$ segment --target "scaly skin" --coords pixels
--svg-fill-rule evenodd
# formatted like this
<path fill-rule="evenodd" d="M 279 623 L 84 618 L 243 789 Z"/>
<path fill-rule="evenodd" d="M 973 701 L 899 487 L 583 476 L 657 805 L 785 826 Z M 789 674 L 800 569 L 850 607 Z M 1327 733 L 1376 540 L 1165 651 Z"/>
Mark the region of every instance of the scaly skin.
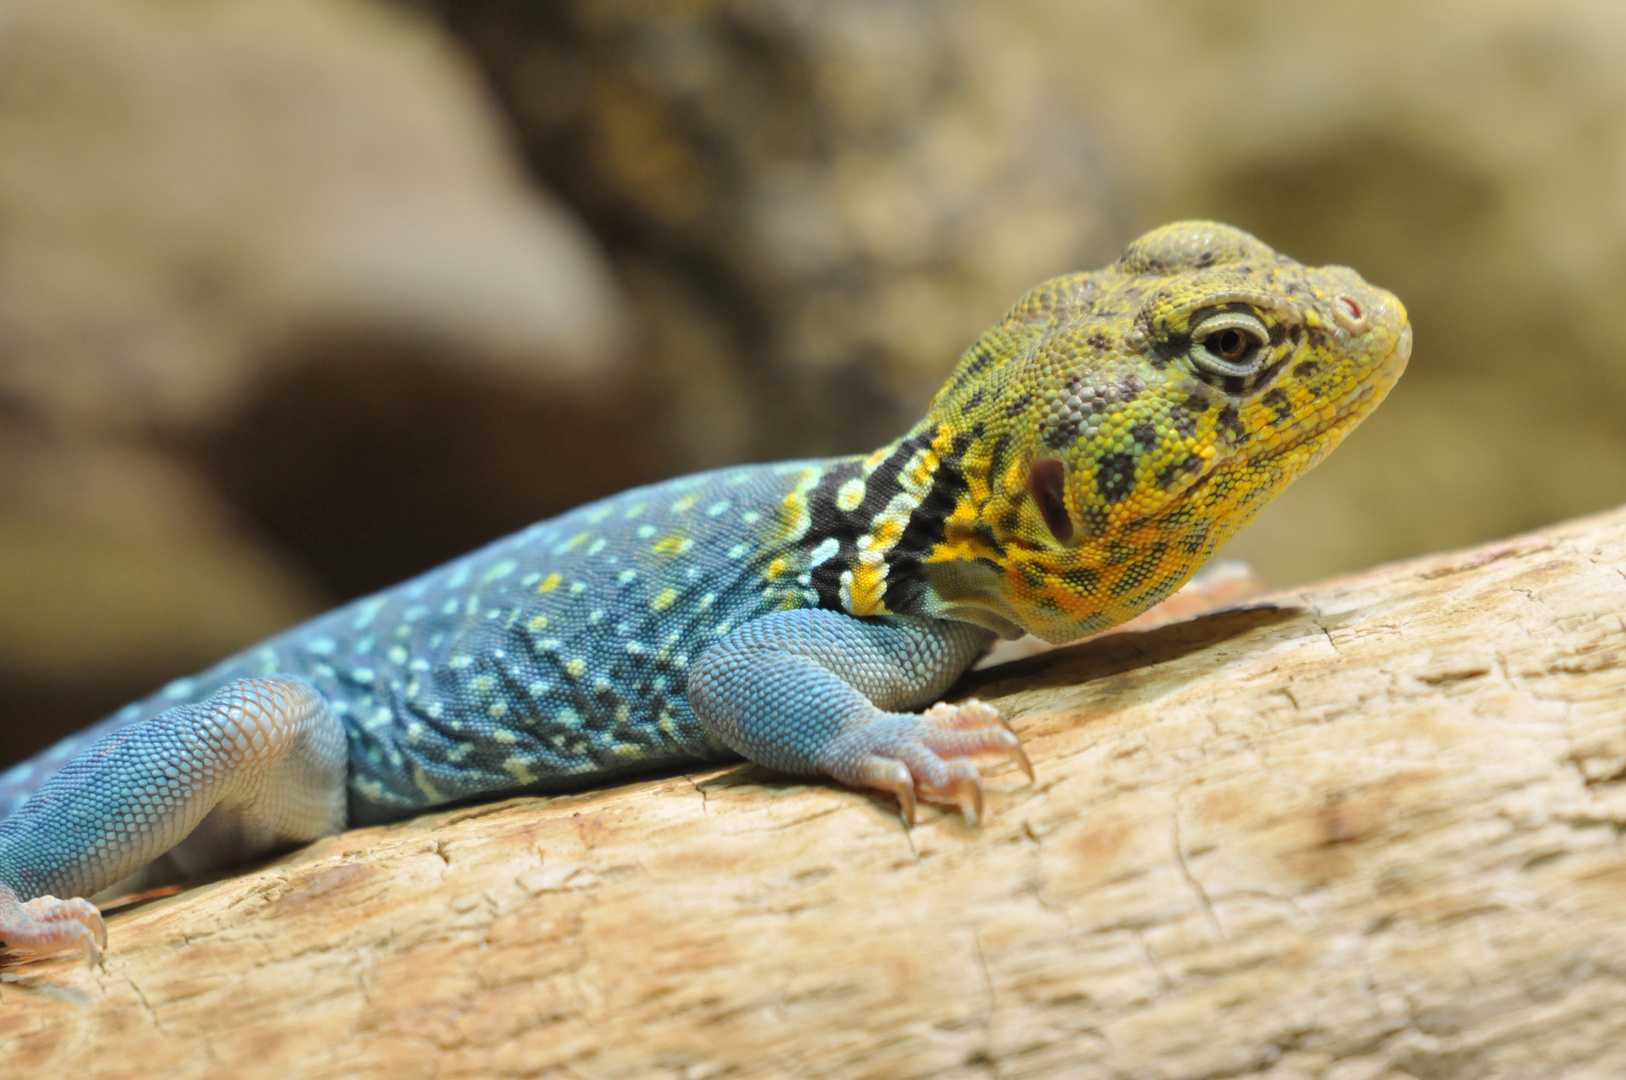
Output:
<path fill-rule="evenodd" d="M 165 856 L 192 873 L 305 841 L 354 823 L 405 816 L 429 806 L 516 791 L 557 791 L 736 753 L 773 768 L 893 792 L 911 822 L 917 797 L 957 805 L 971 822 L 982 814 L 982 788 L 972 758 L 999 753 L 1031 772 L 1016 736 L 987 704 L 932 705 L 999 634 L 1066 642 L 1129 620 L 1172 592 L 1277 492 L 1331 450 L 1386 394 L 1408 361 L 1412 336 L 1399 301 L 1342 267 L 1306 268 L 1229 226 L 1189 221 L 1139 238 L 1113 266 L 1040 284 L 968 352 L 920 425 L 874 454 L 722 470 L 623 493 L 541 524 L 416 579 L 313 620 L 135 705 L 0 778 L 0 939 L 10 949 L 82 948 L 94 959 L 103 929 L 95 908 L 81 899 Z"/>

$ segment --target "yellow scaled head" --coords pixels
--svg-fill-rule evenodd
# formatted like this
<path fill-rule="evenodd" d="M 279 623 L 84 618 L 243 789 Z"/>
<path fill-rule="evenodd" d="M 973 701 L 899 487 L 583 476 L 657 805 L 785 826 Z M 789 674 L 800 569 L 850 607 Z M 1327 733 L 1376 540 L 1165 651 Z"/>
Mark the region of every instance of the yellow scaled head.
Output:
<path fill-rule="evenodd" d="M 1231 226 L 1197 220 L 1164 226 L 1131 243 L 1117 263 L 1100 271 L 1059 277 L 1037 286 L 964 356 L 954 377 L 935 400 L 924 426 L 963 437 L 965 490 L 924 565 L 930 612 L 984 623 L 1008 635 L 1021 628 L 1053 642 L 1070 640 L 1130 619 L 1180 586 L 1215 550 L 1287 484 L 1325 456 L 1387 393 L 1408 363 L 1412 334 L 1401 302 L 1345 267 L 1305 267 Z"/>

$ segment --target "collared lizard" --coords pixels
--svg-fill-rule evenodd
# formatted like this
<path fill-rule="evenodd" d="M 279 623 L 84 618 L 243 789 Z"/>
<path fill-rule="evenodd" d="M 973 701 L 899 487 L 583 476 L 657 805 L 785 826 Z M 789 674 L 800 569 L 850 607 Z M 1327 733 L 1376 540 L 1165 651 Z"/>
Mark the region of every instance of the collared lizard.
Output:
<path fill-rule="evenodd" d="M 0 777 L 0 941 L 16 951 L 81 947 L 95 961 L 106 930 L 89 897 L 165 854 L 193 873 L 428 807 L 507 792 L 568 790 L 644 771 L 742 756 L 775 769 L 893 793 L 912 822 L 917 797 L 955 805 L 973 822 L 983 811 L 977 755 L 1004 754 L 1029 769 L 1016 735 L 986 703 L 933 704 L 997 636 L 1069 641 L 1124 622 L 1170 594 L 1286 484 L 1320 460 L 1385 396 L 1408 362 L 1412 333 L 1399 300 L 1343 267 L 1306 268 L 1228 225 L 1185 221 L 1137 238 L 1112 266 L 1042 282 L 971 348 L 914 429 L 871 454 L 722 469 L 626 492 L 551 519 L 396 587 L 335 610 L 164 689 Z"/>

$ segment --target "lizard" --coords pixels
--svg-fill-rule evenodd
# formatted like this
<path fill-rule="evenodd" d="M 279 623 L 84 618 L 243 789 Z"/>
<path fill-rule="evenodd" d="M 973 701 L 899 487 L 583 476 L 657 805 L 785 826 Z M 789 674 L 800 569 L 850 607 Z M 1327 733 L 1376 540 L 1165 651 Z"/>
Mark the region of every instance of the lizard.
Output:
<path fill-rule="evenodd" d="M 98 964 L 107 929 L 90 897 L 162 858 L 195 876 L 344 830 L 470 799 L 577 789 L 646 771 L 742 757 L 775 770 L 893 794 L 909 824 L 921 799 L 959 808 L 970 824 L 985 812 L 977 760 L 1000 754 L 1034 776 L 1016 733 L 988 703 L 938 700 L 995 640 L 1028 633 L 1057 644 L 1122 624 L 1172 593 L 1273 496 L 1331 451 L 1386 395 L 1408 363 L 1413 335 L 1401 301 L 1343 266 L 1306 267 L 1229 225 L 1190 220 L 1136 238 L 1109 267 L 1041 282 L 966 352 L 918 425 L 873 453 L 716 470 L 627 491 L 542 522 L 405 583 L 341 607 L 165 688 L 0 776 L 0 943 L 20 953 L 80 948 Z"/>

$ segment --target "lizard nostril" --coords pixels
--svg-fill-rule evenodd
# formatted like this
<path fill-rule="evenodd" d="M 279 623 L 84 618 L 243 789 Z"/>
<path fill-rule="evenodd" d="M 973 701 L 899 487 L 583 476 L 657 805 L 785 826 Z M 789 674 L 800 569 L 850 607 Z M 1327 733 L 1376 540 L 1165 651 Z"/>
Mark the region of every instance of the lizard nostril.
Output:
<path fill-rule="evenodd" d="M 1363 332 L 1368 326 L 1367 314 L 1358 300 L 1348 295 L 1338 295 L 1334 305 L 1334 315 L 1340 326 L 1348 332 L 1353 334 Z"/>

